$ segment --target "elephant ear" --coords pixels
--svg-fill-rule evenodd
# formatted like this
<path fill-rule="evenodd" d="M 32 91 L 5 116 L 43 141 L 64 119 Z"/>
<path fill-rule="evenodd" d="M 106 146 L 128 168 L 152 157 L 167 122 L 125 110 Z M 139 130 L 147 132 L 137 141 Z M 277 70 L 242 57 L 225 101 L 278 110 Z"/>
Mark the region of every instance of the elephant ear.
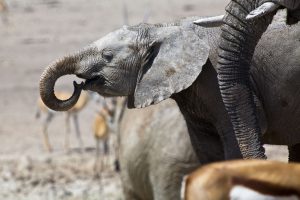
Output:
<path fill-rule="evenodd" d="M 151 29 L 151 38 L 155 38 L 153 42 L 148 46 L 145 61 L 140 70 L 134 94 L 129 96 L 128 107 L 131 108 L 140 108 L 155 104 L 170 97 L 172 94 L 177 93 L 189 87 L 196 79 L 202 70 L 203 65 L 206 63 L 209 53 L 209 47 L 206 35 L 196 34 L 195 28 L 192 24 L 185 26 L 176 26 L 162 27 Z"/>

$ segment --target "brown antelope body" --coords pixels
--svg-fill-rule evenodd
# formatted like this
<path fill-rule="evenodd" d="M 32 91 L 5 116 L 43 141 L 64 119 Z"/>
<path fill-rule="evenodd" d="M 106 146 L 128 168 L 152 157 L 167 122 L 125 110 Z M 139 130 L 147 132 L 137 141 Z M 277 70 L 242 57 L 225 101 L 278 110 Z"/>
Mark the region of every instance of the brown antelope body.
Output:
<path fill-rule="evenodd" d="M 103 103 L 99 111 L 96 115 L 93 124 L 93 131 L 96 142 L 96 157 L 94 167 L 95 175 L 98 176 L 100 171 L 101 172 L 102 172 L 104 168 L 108 166 L 108 156 L 110 152 L 109 146 L 110 132 L 112 131 L 112 127 L 114 123 L 118 123 L 118 119 L 114 119 L 116 118 L 116 112 L 117 112 L 120 105 L 117 104 L 118 100 L 113 98 L 104 102 Z M 102 144 L 103 153 L 101 159 L 100 156 L 101 152 L 100 151 L 100 144 Z"/>
<path fill-rule="evenodd" d="M 102 140 L 107 138 L 108 137 L 109 129 L 107 124 L 106 117 L 103 115 L 99 113 L 98 113 L 95 118 L 93 127 L 94 133 L 94 135 L 97 140 Z"/>
<path fill-rule="evenodd" d="M 264 198 L 269 200 L 274 199 L 299 199 L 300 195 L 300 164 L 289 164 L 275 161 L 257 160 L 241 160 L 239 161 L 230 161 L 211 164 L 200 168 L 184 178 L 182 192 L 183 199 L 188 200 L 212 200 L 243 199 L 242 194 L 247 192 L 247 190 L 256 191 L 252 193 L 268 196 Z M 242 188 L 243 192 L 240 192 L 238 198 L 233 196 L 238 193 L 237 190 Z M 253 197 L 246 196 L 246 199 L 253 199 L 258 200 L 259 196 Z"/>

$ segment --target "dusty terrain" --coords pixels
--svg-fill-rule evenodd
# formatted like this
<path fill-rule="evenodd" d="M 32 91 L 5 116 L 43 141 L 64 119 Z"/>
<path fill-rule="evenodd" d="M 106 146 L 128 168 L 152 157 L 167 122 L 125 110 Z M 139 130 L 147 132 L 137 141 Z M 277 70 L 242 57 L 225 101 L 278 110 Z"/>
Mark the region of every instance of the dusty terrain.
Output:
<path fill-rule="evenodd" d="M 35 119 L 36 105 L 38 94 L 38 85 L 39 77 L 45 67 L 51 62 L 64 55 L 75 51 L 126 23 L 133 25 L 146 19 L 150 23 L 171 21 L 183 17 L 198 15 L 206 16 L 222 14 L 227 1 L 220 0 L 90 0 L 6 0 L 8 11 L 0 11 L 0 36 L 1 40 L 0 51 L 0 100 L 0 199 L 17 199 L 21 200 L 30 199 L 71 199 L 122 199 L 119 176 L 112 171 L 112 166 L 102 174 L 101 179 L 94 178 L 93 173 L 94 152 L 93 148 L 95 143 L 91 131 L 92 120 L 98 105 L 94 102 L 90 102 L 86 108 L 80 114 L 80 128 L 83 135 L 84 145 L 89 150 L 81 154 L 74 151 L 70 154 L 65 154 L 63 149 L 64 135 L 64 121 L 63 114 L 58 114 L 49 129 L 51 143 L 54 147 L 54 152 L 50 154 L 45 151 L 42 143 L 41 126 L 41 120 Z M 59 81 L 56 89 L 71 91 L 71 77 Z M 286 153 L 277 147 L 267 153 L 271 156 L 286 160 Z M 77 148 L 77 143 L 73 133 L 72 142 L 72 148 Z"/>

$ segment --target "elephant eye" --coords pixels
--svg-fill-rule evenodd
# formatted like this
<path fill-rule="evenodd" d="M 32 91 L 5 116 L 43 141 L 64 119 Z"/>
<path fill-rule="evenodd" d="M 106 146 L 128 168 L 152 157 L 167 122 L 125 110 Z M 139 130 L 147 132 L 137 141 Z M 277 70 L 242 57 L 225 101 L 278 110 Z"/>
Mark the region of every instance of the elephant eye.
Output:
<path fill-rule="evenodd" d="M 105 50 L 103 51 L 102 52 L 102 58 L 103 58 L 108 62 L 110 62 L 113 58 L 113 54 L 111 50 Z"/>

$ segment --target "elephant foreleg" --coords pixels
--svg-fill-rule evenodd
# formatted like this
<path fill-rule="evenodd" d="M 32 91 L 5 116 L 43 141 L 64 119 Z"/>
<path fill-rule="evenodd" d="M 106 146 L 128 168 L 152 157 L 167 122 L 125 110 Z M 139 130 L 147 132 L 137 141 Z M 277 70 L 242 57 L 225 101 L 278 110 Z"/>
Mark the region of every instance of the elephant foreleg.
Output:
<path fill-rule="evenodd" d="M 299 144 L 293 145 L 288 146 L 289 156 L 289 162 L 300 162 L 300 142 Z"/>
<path fill-rule="evenodd" d="M 218 134 L 209 123 L 203 122 L 199 122 L 201 123 L 193 124 L 189 124 L 188 122 L 188 126 L 191 142 L 193 147 L 196 153 L 201 164 L 205 164 L 218 161 L 221 161 L 225 159 L 224 154 L 223 145 L 221 139 Z"/>

